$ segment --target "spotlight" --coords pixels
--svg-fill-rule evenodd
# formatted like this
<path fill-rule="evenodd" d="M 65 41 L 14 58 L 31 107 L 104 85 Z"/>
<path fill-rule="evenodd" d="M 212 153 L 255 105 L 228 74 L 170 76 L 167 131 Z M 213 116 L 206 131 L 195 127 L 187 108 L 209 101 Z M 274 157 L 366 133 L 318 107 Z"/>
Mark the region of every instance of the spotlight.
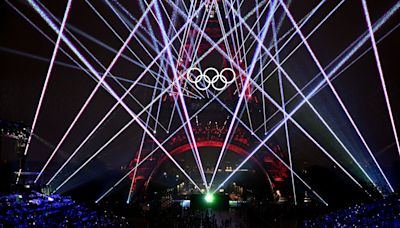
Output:
<path fill-rule="evenodd" d="M 209 204 L 213 202 L 214 200 L 214 195 L 210 193 L 207 193 L 204 198 L 207 203 Z"/>

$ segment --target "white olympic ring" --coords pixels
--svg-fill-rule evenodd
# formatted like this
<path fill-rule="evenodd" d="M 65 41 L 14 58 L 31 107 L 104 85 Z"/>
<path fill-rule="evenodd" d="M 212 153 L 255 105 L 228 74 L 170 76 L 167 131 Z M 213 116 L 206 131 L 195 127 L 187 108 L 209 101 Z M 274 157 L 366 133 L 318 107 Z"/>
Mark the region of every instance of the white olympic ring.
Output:
<path fill-rule="evenodd" d="M 220 72 L 215 68 L 211 67 L 207 68 L 203 73 L 201 69 L 195 67 L 188 69 L 187 76 L 187 80 L 192 83 L 196 85 L 195 86 L 198 90 L 203 91 L 207 90 L 211 85 L 214 90 L 221 91 L 223 90 L 229 85 L 234 82 L 236 78 L 236 74 L 234 70 L 230 68 L 225 68 L 220 71 Z M 226 71 L 230 71 L 233 74 L 232 79 L 228 81 L 226 77 L 222 74 Z M 193 79 L 190 73 L 194 70 L 201 74 L 198 75 Z M 213 71 L 216 73 L 213 77 L 208 76 L 206 72 Z M 219 81 L 220 81 L 224 84 L 223 87 L 219 87 L 215 84 Z M 205 82 L 205 86 L 203 87 L 199 84 L 200 80 Z"/>

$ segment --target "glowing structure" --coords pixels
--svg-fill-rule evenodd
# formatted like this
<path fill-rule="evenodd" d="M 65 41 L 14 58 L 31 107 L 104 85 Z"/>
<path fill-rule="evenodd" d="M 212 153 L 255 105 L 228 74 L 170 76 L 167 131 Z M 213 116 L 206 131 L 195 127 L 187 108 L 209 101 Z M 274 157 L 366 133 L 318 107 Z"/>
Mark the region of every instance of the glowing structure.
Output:
<path fill-rule="evenodd" d="M 191 78 L 182 81 L 181 87 L 185 89 L 184 94 L 199 94 L 203 99 L 187 99 L 188 112 L 196 118 L 192 120 L 193 133 L 196 137 L 196 147 L 200 152 L 204 148 L 211 148 L 215 153 L 219 153 L 222 149 L 240 155 L 243 159 L 249 155 L 249 151 L 258 144 L 251 133 L 236 123 L 229 136 L 229 140 L 225 142 L 229 129 L 228 125 L 231 121 L 231 116 L 227 114 L 222 105 L 211 98 L 218 95 L 218 99 L 224 103 L 230 110 L 234 109 L 238 102 L 238 96 L 242 90 L 246 77 L 234 68 L 230 62 L 216 50 L 212 51 L 204 58 L 198 61 L 213 45 L 207 42 L 197 30 L 192 28 L 187 31 L 187 35 L 177 63 L 177 68 L 183 78 Z M 159 169 L 168 159 L 160 153 L 153 153 L 156 149 L 153 140 L 146 140 L 140 151 L 135 151 L 135 155 L 128 168 L 133 169 L 137 163 L 147 155 L 152 154 L 135 172 L 130 173 L 129 177 L 132 181 L 131 190 L 135 193 L 143 193 Z M 286 190 L 291 186 L 288 182 L 289 170 L 265 149 L 257 155 L 251 158 L 252 163 L 265 177 L 264 181 L 272 193 L 277 189 L 285 189 L 285 194 L 292 194 Z M 260 106 L 269 102 L 257 94 L 251 96 L 253 89 L 249 83 L 244 94 L 245 99 L 242 105 L 239 118 L 245 113 L 248 118 L 246 125 L 262 125 L 264 112 L 258 112 Z M 215 41 L 223 38 L 224 28 L 228 27 L 227 22 L 221 23 L 220 17 L 225 17 L 225 15 L 217 15 L 216 4 L 207 4 L 205 13 L 199 17 L 197 23 L 202 19 L 204 32 Z M 194 145 L 188 140 L 186 129 L 182 129 L 171 138 L 169 133 L 157 130 L 157 137 L 168 142 L 163 145 L 173 156 L 191 151 Z M 201 70 L 211 78 L 220 72 L 229 81 L 233 81 L 222 91 L 218 89 L 224 87 L 223 83 L 212 85 L 208 81 L 203 79 L 195 82 L 208 89 L 200 90 L 192 83 Z M 168 94 L 164 96 L 162 106 L 172 109 L 181 110 L 182 106 L 177 97 L 178 89 L 175 85 Z M 235 51 L 235 41 L 227 40 L 218 46 L 236 61 L 243 69 L 246 64 Z M 282 158 L 286 157 L 279 145 L 268 144 L 271 149 Z M 208 181 L 213 177 L 214 169 L 205 173 Z M 186 69 L 197 69 L 189 71 L 190 75 L 184 73 Z M 214 160 L 208 164 L 212 168 L 215 164 Z M 137 197 L 142 194 L 132 194 Z M 208 190 L 205 185 L 204 191 Z M 210 70 L 206 69 L 215 69 L 218 71 Z M 222 2 L 218 5 L 222 7 Z M 230 69 L 224 71 L 221 69 Z M 173 75 L 169 76 L 173 79 Z"/>

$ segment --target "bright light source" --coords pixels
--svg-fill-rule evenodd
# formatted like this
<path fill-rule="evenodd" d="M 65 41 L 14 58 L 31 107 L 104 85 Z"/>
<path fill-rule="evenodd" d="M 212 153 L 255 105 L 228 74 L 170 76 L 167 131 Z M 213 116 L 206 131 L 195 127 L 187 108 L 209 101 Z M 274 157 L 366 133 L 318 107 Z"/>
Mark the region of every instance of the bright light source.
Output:
<path fill-rule="evenodd" d="M 214 195 L 210 193 L 207 193 L 204 198 L 207 203 L 212 203 L 214 200 Z"/>

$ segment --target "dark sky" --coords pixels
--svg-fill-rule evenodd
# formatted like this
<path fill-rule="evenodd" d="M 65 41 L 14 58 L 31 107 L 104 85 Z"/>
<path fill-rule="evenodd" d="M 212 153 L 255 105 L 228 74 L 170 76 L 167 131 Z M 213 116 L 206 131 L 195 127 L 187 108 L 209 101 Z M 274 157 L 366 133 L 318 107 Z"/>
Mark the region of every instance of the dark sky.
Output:
<path fill-rule="evenodd" d="M 49 63 L 14 53 L 22 52 L 50 59 L 54 46 L 3 0 L 0 4 L 0 60 L 2 72 L 0 78 L 0 119 L 21 122 L 31 126 Z M 377 159 L 392 182 L 399 184 L 395 173 L 399 158 L 394 139 L 373 53 L 369 51 L 348 69 L 338 76 L 333 83 L 370 146 Z M 94 81 L 81 71 L 61 66 L 55 64 L 35 133 L 51 145 L 56 145 L 83 103 L 95 85 Z M 329 63 L 367 29 L 366 23 L 360 1 L 346 1 L 308 41 L 324 67 Z M 400 24 L 400 13 L 396 12 L 375 35 L 378 41 L 390 32 L 390 34 L 379 42 L 378 48 L 396 125 L 400 127 L 400 103 L 398 102 L 400 94 L 399 66 L 400 52 L 400 29 L 391 30 Z M 362 162 L 371 165 L 372 161 L 330 90 L 326 87 L 312 101 L 327 121 Z M 61 148 L 62 152 L 58 155 L 55 164 L 50 164 L 50 170 L 54 170 L 66 158 L 113 104 L 116 101 L 101 88 L 93 101 Z M 73 1 L 68 23 L 98 39 L 113 48 L 118 50 L 122 44 L 108 29 L 84 1 Z M 137 150 L 142 131 L 136 126 L 132 126 L 99 158 L 106 168 L 102 172 L 91 174 L 96 176 L 126 165 L 133 152 Z M 323 154 L 290 123 L 294 161 L 299 170 L 307 163 L 333 167 Z M 344 164 L 351 164 L 323 126 L 313 115 L 309 108 L 303 108 L 295 117 Z M 283 65 L 301 88 L 319 71 L 303 46 Z M 96 149 L 130 119 L 120 107 L 84 150 L 91 151 Z M 53 40 L 57 37 L 25 1 L 9 0 L 13 5 L 31 20 Z M 91 1 L 123 38 L 128 37 L 128 32 L 103 1 Z M 114 54 L 74 32 L 79 39 L 107 67 Z M 114 67 L 113 74 L 132 80 L 141 72 L 140 68 L 125 60 L 121 60 Z M 397 1 L 375 1 L 369 0 L 368 5 L 373 23 L 383 16 Z M 29 159 L 42 164 L 53 150 L 38 140 L 34 140 L 32 144 Z M 340 1 L 328 1 L 305 26 L 302 31 L 307 35 Z M 319 2 L 294 0 L 290 8 L 296 20 L 304 17 Z M 57 18 L 62 18 L 65 9 L 66 1 L 41 1 Z M 151 100 L 151 89 L 140 88 L 133 91 L 136 97 L 146 105 Z M 141 14 L 137 2 L 120 1 L 137 19 Z M 129 46 L 138 53 L 146 63 L 151 61 L 135 41 Z M 299 43 L 297 35 L 282 52 L 285 56 Z M 276 80 L 267 85 L 275 99 L 279 97 Z M 75 64 L 59 51 L 56 60 L 74 65 Z M 279 131 L 274 139 L 285 147 L 284 132 Z M 352 61 L 372 45 L 369 41 L 348 62 Z M 281 35 L 292 27 L 287 18 L 282 25 Z M 286 95 L 290 97 L 296 91 L 285 81 Z M 90 153 L 79 156 L 75 161 L 77 166 L 87 157 Z M 244 8 L 251 9 L 254 5 L 254 1 L 246 1 Z M 136 113 L 142 109 L 130 99 L 133 109 Z M 349 169 L 357 175 L 361 175 L 352 164 Z M 97 70 L 102 71 L 100 66 L 90 59 Z M 378 176 L 377 170 L 371 167 L 371 172 Z M 67 45 L 62 43 L 61 47 L 68 51 Z M 174 121 L 174 127 L 179 127 L 179 121 Z M 295 99 L 290 108 L 301 100 Z M 89 169 L 94 170 L 99 168 L 93 165 Z"/>

